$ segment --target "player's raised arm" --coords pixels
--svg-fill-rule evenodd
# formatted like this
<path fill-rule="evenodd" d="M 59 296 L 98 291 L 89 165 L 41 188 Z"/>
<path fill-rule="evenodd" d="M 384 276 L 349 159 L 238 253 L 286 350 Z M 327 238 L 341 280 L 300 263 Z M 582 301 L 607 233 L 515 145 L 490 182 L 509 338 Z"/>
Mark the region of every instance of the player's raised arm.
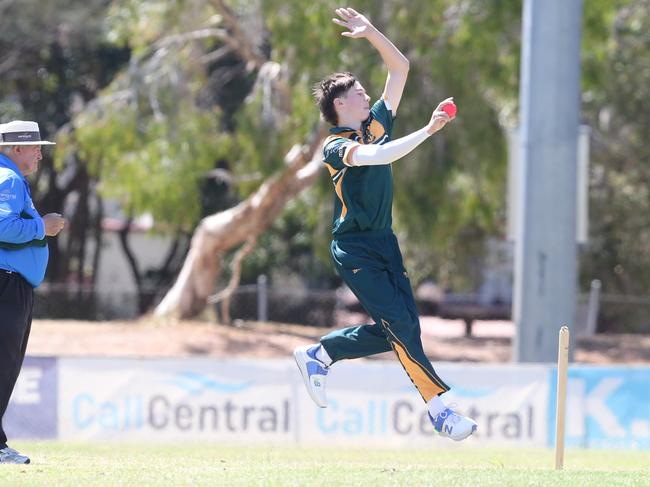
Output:
<path fill-rule="evenodd" d="M 355 38 L 366 38 L 380 54 L 388 70 L 386 82 L 382 97 L 387 100 L 394 116 L 400 103 L 407 78 L 409 69 L 409 61 L 388 38 L 387 38 L 363 15 L 351 8 L 337 8 L 336 13 L 341 19 L 336 18 L 332 19 L 335 23 L 348 29 L 348 31 L 341 32 L 343 36 Z"/>

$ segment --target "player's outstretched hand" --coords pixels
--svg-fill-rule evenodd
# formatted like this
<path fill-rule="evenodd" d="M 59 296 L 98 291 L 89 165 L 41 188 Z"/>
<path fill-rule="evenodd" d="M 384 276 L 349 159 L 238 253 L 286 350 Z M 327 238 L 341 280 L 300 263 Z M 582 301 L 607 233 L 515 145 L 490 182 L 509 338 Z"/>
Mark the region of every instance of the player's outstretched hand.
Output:
<path fill-rule="evenodd" d="M 369 34 L 374 28 L 371 22 L 363 15 L 351 8 L 337 8 L 335 11 L 340 18 L 333 18 L 332 21 L 337 24 L 348 29 L 340 35 L 353 38 L 363 38 L 368 37 Z"/>
<path fill-rule="evenodd" d="M 445 105 L 453 101 L 453 96 L 440 102 L 432 114 L 431 118 L 427 126 L 427 130 L 429 134 L 433 134 L 443 128 L 450 120 L 449 115 L 441 108 Z"/>

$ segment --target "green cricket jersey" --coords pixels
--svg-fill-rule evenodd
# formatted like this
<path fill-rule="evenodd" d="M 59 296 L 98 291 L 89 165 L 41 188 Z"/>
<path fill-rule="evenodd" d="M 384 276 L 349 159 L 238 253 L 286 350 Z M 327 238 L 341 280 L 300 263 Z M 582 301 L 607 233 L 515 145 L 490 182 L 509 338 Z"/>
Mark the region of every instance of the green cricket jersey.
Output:
<path fill-rule="evenodd" d="M 324 142 L 324 162 L 332 178 L 336 195 L 334 199 L 333 232 L 334 237 L 350 233 L 365 232 L 390 229 L 392 225 L 392 207 L 393 189 L 391 164 L 371 166 L 351 166 L 350 158 L 354 148 L 360 144 L 384 144 L 391 140 L 393 117 L 384 100 L 380 99 L 372 106 L 368 119 L 364 121 L 359 131 L 346 127 L 335 127 L 330 129 L 331 135 Z"/>

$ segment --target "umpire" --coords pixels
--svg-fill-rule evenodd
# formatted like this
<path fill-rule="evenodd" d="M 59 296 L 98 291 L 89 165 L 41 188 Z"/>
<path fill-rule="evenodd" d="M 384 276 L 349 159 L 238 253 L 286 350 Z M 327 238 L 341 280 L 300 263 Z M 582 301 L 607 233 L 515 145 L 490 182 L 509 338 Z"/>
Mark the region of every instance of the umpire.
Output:
<path fill-rule="evenodd" d="M 0 463 L 25 464 L 30 462 L 28 457 L 7 446 L 7 438 L 1 422 L 7 407 L 24 359 L 31 326 L 34 290 L 44 279 L 49 254 L 45 236 L 56 236 L 65 225 L 65 219 L 59 214 L 51 213 L 41 217 L 34 206 L 26 177 L 35 172 L 42 157 L 41 146 L 55 144 L 41 139 L 38 123 L 29 121 L 14 121 L 0 125 Z"/>

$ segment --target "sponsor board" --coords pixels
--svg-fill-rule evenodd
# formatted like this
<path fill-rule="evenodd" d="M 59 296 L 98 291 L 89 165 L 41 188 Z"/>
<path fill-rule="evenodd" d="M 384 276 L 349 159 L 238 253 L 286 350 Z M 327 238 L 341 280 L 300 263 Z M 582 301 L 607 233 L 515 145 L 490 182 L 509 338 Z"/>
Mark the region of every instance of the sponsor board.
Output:
<path fill-rule="evenodd" d="M 441 438 L 434 431 L 427 414 L 425 404 L 398 363 L 387 362 L 382 364 L 356 363 L 341 363 L 330 373 L 328 387 L 328 408 L 316 408 L 306 394 L 298 394 L 299 441 L 337 444 L 341 443 L 380 446 L 448 446 L 449 440 Z M 528 366 L 524 367 L 440 364 L 435 370 L 451 387 L 451 391 L 445 394 L 445 401 L 449 404 L 456 403 L 458 408 L 474 418 L 479 425 L 477 433 L 463 444 L 488 444 L 544 446 L 547 440 L 546 410 L 548 402 L 547 368 L 543 366 Z"/>
<path fill-rule="evenodd" d="M 433 430 L 423 401 L 397 362 L 343 362 L 334 367 L 328 378 L 329 407 L 324 409 L 315 406 L 305 391 L 301 377 L 292 361 L 219 361 L 204 359 L 154 360 L 60 359 L 60 438 L 67 439 L 171 440 L 245 442 L 297 442 L 307 444 L 352 444 L 380 446 L 448 446 L 450 442 L 439 437 Z M 445 397 L 478 421 L 479 431 L 470 443 L 545 445 L 547 440 L 548 368 L 442 364 L 436 370 L 453 388 Z"/>
<path fill-rule="evenodd" d="M 171 440 L 246 442 L 253 441 L 293 441 L 294 427 L 292 423 L 292 389 L 286 363 L 267 362 L 254 364 L 242 361 L 222 361 L 202 359 L 154 360 L 61 359 L 60 402 L 59 418 L 61 439 L 84 439 L 156 441 Z"/>
<path fill-rule="evenodd" d="M 650 448 L 650 368 L 628 366 L 614 367 L 574 366 L 569 366 L 567 389 L 566 436 L 565 441 L 568 446 L 588 448 L 625 448 L 646 449 Z M 549 379 L 552 389 L 549 404 L 549 429 L 548 433 L 549 445 L 553 445 L 555 441 L 555 421 L 557 368 L 552 368 L 549 372 Z"/>
<path fill-rule="evenodd" d="M 317 408 L 307 394 L 299 372 L 292 360 L 130 359 L 58 359 L 58 407 L 56 400 L 57 369 L 55 359 L 40 361 L 28 358 L 5 424 L 14 437 L 55 437 L 57 429 L 56 417 L 46 416 L 58 410 L 58 437 L 65 440 L 190 441 L 288 443 L 333 445 L 446 447 L 457 445 L 433 432 L 422 398 L 396 361 L 347 361 L 336 364 L 327 378 L 328 408 Z M 437 363 L 436 371 L 452 388 L 443 399 L 478 421 L 478 431 L 461 445 L 550 446 L 554 443 L 556 369 L 551 365 L 498 365 Z M 572 365 L 569 369 L 567 408 L 567 445 L 573 447 L 650 448 L 650 367 L 597 367 Z M 34 417 L 46 418 L 45 423 L 34 423 Z M 23 420 L 17 420 L 20 407 Z M 41 408 L 37 414 L 29 407 Z"/>
<path fill-rule="evenodd" d="M 4 429 L 9 439 L 22 438 L 45 439 L 57 437 L 57 359 L 46 357 L 35 357 L 27 356 L 24 361 L 10 400 L 9 405 L 2 420 Z"/>

